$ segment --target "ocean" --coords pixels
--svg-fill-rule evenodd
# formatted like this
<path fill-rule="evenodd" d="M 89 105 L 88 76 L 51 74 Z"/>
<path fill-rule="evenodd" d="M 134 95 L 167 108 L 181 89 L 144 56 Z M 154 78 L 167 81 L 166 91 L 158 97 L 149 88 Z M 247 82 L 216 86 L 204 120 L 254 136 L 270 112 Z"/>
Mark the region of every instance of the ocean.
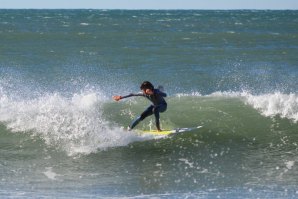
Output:
<path fill-rule="evenodd" d="M 229 11 L 187 10 L 2 10 L 0 15 L 0 198 L 211 198 L 271 198 L 298 198 L 298 193 L 298 25 L 298 11 L 240 10 Z M 164 138 L 141 135 L 125 130 L 133 118 L 137 117 L 151 102 L 141 97 L 133 97 L 116 102 L 112 100 L 112 96 L 139 92 L 140 83 L 147 80 L 157 86 L 162 85 L 167 94 L 168 110 L 161 114 L 161 128 L 166 129 L 200 126 L 204 127 L 193 131 Z M 154 128 L 154 117 L 150 116 L 135 127 L 142 130 Z"/>

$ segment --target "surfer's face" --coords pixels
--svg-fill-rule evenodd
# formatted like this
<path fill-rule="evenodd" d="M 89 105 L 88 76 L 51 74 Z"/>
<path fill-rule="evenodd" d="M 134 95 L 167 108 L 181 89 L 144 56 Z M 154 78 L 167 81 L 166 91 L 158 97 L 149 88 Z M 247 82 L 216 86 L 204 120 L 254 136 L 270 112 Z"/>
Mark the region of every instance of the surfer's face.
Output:
<path fill-rule="evenodd" d="M 149 89 L 144 89 L 142 90 L 144 94 L 149 95 L 153 95 L 153 90 Z"/>

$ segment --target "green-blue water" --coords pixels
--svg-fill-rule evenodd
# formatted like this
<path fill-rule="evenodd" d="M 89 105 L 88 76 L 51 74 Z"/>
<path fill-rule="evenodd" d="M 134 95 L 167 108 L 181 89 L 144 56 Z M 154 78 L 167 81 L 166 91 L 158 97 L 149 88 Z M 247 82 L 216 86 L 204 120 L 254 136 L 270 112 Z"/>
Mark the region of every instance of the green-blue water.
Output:
<path fill-rule="evenodd" d="M 182 11 L 148 10 L 134 11 L 112 10 L 0 10 L 0 198 L 293 198 L 297 197 L 298 153 L 298 81 L 298 11 L 204 11 L 186 10 Z M 163 85 L 167 94 L 168 110 L 161 114 L 161 124 L 163 129 L 203 125 L 201 129 L 171 137 L 158 139 L 148 136 L 140 136 L 124 130 L 133 118 L 137 116 L 149 105 L 149 101 L 137 97 L 114 102 L 111 96 L 139 92 L 140 82 L 149 79 L 155 86 Z M 154 128 L 154 118 L 150 117 L 137 126 L 138 130 Z"/>

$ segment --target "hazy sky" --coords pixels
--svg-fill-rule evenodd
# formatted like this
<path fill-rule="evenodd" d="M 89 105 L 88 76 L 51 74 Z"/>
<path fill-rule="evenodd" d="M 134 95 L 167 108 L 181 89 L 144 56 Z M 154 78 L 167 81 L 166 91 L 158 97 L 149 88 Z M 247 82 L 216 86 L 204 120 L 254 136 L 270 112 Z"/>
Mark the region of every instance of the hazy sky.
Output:
<path fill-rule="evenodd" d="M 77 8 L 110 9 L 291 9 L 298 10 L 298 0 L 0 0 L 0 8 Z"/>

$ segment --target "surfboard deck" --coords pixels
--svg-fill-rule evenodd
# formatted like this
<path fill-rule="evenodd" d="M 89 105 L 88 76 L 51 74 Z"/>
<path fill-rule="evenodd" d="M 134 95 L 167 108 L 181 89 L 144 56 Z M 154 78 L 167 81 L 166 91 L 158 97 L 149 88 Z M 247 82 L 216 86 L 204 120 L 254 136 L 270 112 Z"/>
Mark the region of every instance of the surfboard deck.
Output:
<path fill-rule="evenodd" d="M 160 131 L 154 130 L 140 130 L 136 132 L 139 134 L 147 134 L 157 136 L 166 136 L 180 133 L 192 131 L 198 129 L 202 127 L 203 126 L 196 126 L 198 127 L 182 128 L 177 128 L 169 130 L 164 130 Z"/>

